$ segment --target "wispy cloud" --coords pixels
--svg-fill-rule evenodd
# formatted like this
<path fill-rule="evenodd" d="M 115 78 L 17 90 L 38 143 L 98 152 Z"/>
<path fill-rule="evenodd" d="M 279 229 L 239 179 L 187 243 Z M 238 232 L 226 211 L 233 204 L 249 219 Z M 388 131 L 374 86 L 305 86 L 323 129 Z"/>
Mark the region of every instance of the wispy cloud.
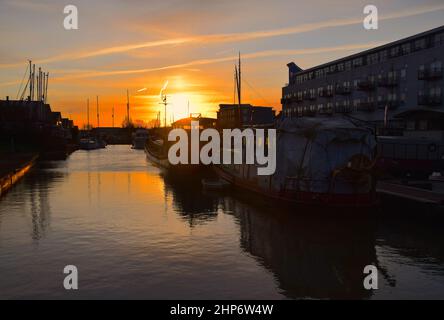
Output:
<path fill-rule="evenodd" d="M 80 73 L 67 74 L 63 76 L 54 78 L 53 81 L 61 81 L 84 78 L 115 76 L 123 75 L 140 74 L 166 70 L 177 69 L 220 63 L 231 61 L 235 61 L 238 57 L 233 55 L 219 58 L 213 58 L 194 60 L 189 62 L 158 67 L 126 70 L 102 71 L 92 70 L 88 72 Z M 250 53 L 242 55 L 243 59 L 253 59 L 277 56 L 290 56 L 312 54 L 317 54 L 340 51 L 364 50 L 370 48 L 383 44 L 379 42 L 371 42 L 373 43 L 358 44 L 328 47 L 301 49 L 287 50 L 270 50 Z"/>
<path fill-rule="evenodd" d="M 35 61 L 40 64 L 63 61 L 77 60 L 127 52 L 139 49 L 190 44 L 235 42 L 248 41 L 266 38 L 299 34 L 310 32 L 322 29 L 346 26 L 362 23 L 362 17 L 357 18 L 337 19 L 305 24 L 286 28 L 248 32 L 219 34 L 199 35 L 161 40 L 150 41 L 138 43 L 128 44 L 83 52 L 62 54 Z M 409 17 L 422 14 L 444 10 L 444 4 L 415 7 L 393 13 L 380 16 L 380 20 L 389 20 Z M 0 68 L 19 67 L 24 63 L 20 63 L 0 64 Z"/>

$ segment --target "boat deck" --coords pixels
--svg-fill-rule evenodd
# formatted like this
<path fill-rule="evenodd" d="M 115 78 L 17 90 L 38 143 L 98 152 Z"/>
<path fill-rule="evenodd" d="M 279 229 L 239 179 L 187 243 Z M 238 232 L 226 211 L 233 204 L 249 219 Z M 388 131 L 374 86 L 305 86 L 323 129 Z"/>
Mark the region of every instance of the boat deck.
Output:
<path fill-rule="evenodd" d="M 391 182 L 380 181 L 377 185 L 377 192 L 379 193 L 397 197 L 418 202 L 439 205 L 444 205 L 444 193 L 441 193 L 424 189 L 413 187 Z"/>

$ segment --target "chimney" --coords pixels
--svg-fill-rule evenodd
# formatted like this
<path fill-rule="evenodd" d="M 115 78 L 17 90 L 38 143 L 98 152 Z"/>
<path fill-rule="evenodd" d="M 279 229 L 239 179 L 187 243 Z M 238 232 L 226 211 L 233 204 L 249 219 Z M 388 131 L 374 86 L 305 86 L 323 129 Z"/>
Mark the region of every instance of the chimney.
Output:
<path fill-rule="evenodd" d="M 9 96 L 6 96 L 6 101 L 9 101 Z"/>

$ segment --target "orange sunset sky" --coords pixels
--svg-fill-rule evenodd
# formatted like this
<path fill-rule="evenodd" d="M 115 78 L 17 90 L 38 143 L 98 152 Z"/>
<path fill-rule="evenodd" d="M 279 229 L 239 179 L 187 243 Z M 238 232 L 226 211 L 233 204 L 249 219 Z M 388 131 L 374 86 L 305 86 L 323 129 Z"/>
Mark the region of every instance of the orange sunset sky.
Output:
<path fill-rule="evenodd" d="M 167 0 L 161 1 L 143 0 L 58 1 L 0 0 L 0 97 L 16 99 L 28 58 L 50 73 L 48 98 L 52 108 L 75 120 L 76 125 L 83 126 L 86 122 L 86 99 L 91 99 L 91 122 L 95 126 L 95 96 L 99 96 L 102 126 L 110 126 L 112 122 L 111 111 L 115 107 L 115 125 L 120 126 L 126 113 L 126 89 L 130 91 L 131 119 L 148 123 L 161 109 L 159 93 L 163 85 L 168 81 L 166 92 L 171 102 L 167 118 L 176 120 L 187 115 L 188 100 L 191 112 L 215 117 L 219 103 L 232 103 L 234 88 L 233 72 L 237 52 L 242 52 L 243 72 L 243 102 L 271 106 L 280 111 L 281 89 L 287 81 L 287 63 L 293 61 L 303 68 L 309 67 L 424 31 L 442 25 L 444 6 L 443 0 L 399 0 L 371 1 L 378 7 L 380 19 L 378 30 L 366 31 L 361 24 L 364 18 L 363 9 L 369 1 L 353 0 L 328 1 L 324 0 L 301 1 L 291 0 L 226 0 L 222 1 L 200 0 Z M 69 4 L 75 4 L 79 11 L 79 29 L 68 31 L 63 28 L 63 7 Z"/>

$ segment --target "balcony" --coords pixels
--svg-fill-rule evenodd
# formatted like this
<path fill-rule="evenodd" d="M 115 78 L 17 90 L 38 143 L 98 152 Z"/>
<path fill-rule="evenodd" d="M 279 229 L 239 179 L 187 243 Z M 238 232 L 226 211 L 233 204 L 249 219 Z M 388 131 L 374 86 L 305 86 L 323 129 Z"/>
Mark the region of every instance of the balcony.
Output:
<path fill-rule="evenodd" d="M 421 106 L 429 106 L 427 107 L 441 106 L 442 104 L 442 95 L 435 95 L 423 94 L 419 94 L 418 97 L 418 105 Z"/>
<path fill-rule="evenodd" d="M 378 108 L 381 109 L 385 109 L 386 107 L 387 106 L 389 110 L 394 110 L 398 108 L 401 104 L 401 101 L 399 100 L 385 100 L 383 101 L 379 101 L 378 104 Z"/>
<path fill-rule="evenodd" d="M 441 69 L 433 69 L 429 68 L 427 69 L 419 70 L 418 73 L 418 80 L 435 80 L 442 79 L 443 75 L 443 70 Z"/>
<path fill-rule="evenodd" d="M 308 92 L 309 93 L 305 93 L 303 96 L 303 100 L 310 100 L 308 101 L 316 100 L 316 94 L 312 94 Z"/>
<path fill-rule="evenodd" d="M 333 89 L 330 89 L 327 88 L 323 89 L 323 90 L 319 92 L 319 96 L 322 97 L 332 97 L 334 96 L 334 92 Z"/>
<path fill-rule="evenodd" d="M 386 76 L 379 79 L 378 80 L 378 86 L 383 87 L 393 87 L 398 85 L 398 81 L 397 77 L 390 76 Z"/>
<path fill-rule="evenodd" d="M 338 85 L 337 87 L 336 85 L 336 90 L 335 90 L 337 94 L 342 95 L 346 95 L 351 94 L 352 90 L 351 90 L 350 86 L 348 86 Z"/>
<path fill-rule="evenodd" d="M 369 80 L 363 80 L 359 81 L 357 85 L 357 89 L 361 91 L 372 91 L 376 89 L 375 82 L 376 81 L 371 80 L 367 79 Z"/>
<path fill-rule="evenodd" d="M 343 105 L 341 106 L 335 106 L 335 113 L 352 113 L 353 110 L 351 106 L 349 105 Z"/>
<path fill-rule="evenodd" d="M 358 112 L 359 111 L 364 111 L 371 112 L 376 110 L 377 108 L 377 107 L 376 103 L 372 102 L 362 102 L 357 105 Z"/>

